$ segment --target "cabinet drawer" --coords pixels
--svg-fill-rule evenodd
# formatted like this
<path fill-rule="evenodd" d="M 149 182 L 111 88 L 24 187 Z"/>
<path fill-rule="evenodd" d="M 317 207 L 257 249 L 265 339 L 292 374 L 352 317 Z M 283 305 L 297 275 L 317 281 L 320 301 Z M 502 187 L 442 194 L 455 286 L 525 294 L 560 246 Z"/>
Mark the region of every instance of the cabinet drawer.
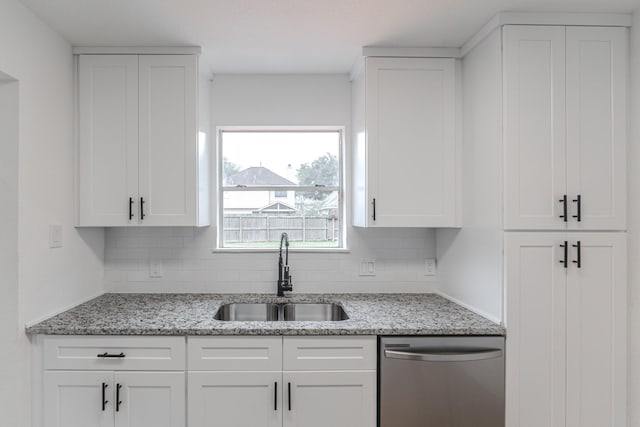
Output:
<path fill-rule="evenodd" d="M 269 371 L 282 370 L 282 337 L 188 337 L 188 371 L 218 371 L 222 370 L 243 371 Z"/>
<path fill-rule="evenodd" d="M 376 370 L 376 352 L 377 346 L 376 337 L 371 336 L 325 337 L 311 336 L 313 337 L 284 337 L 283 346 L 284 359 L 283 366 L 284 371 L 305 370 Z"/>
<path fill-rule="evenodd" d="M 50 370 L 184 370 L 186 362 L 185 341 L 184 337 L 161 337 L 93 336 L 45 336 L 44 341 L 44 368 Z"/>

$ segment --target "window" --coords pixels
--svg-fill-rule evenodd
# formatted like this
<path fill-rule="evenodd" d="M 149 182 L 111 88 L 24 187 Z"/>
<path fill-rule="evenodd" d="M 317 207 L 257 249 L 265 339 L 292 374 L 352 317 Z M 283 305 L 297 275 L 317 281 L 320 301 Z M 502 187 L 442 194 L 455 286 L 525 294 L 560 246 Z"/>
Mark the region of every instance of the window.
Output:
<path fill-rule="evenodd" d="M 344 248 L 343 130 L 338 128 L 297 129 L 292 128 L 273 130 L 245 128 L 221 128 L 219 132 L 218 148 L 219 192 L 218 248 L 274 248 L 279 246 L 281 234 L 285 231 L 289 237 L 290 247 L 319 249 Z"/>

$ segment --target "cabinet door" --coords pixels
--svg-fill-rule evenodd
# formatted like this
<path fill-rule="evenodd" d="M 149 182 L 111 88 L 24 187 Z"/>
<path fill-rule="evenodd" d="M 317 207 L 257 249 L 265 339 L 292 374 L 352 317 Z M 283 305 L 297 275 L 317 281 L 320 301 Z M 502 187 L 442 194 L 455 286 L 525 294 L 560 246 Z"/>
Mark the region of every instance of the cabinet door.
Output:
<path fill-rule="evenodd" d="M 145 201 L 141 209 L 144 213 L 142 225 L 195 225 L 196 218 L 197 135 L 196 105 L 197 75 L 196 57 L 192 55 L 145 55 L 140 57 L 140 132 L 140 159 L 139 164 L 140 198 Z"/>
<path fill-rule="evenodd" d="M 595 427 L 604 426 L 621 427 L 626 425 L 626 239 L 625 233 L 577 233 L 569 236 L 574 246 L 580 241 L 580 268 L 575 264 L 568 270 L 567 291 L 567 427 Z M 577 262 L 577 248 L 572 247 L 571 260 Z"/>
<path fill-rule="evenodd" d="M 506 425 L 510 427 L 565 427 L 565 398 L 566 328 L 565 316 L 566 298 L 566 271 L 563 263 L 565 250 L 561 246 L 567 238 L 565 233 L 508 233 L 505 238 L 506 274 L 506 323 L 508 333 L 506 343 Z"/>
<path fill-rule="evenodd" d="M 569 27 L 566 34 L 567 110 L 567 191 L 573 201 L 581 198 L 581 222 L 571 218 L 568 227 L 587 230 L 624 230 L 626 226 L 626 129 L 627 37 L 626 28 L 602 27 Z M 572 215 L 577 215 L 577 202 L 572 204 Z"/>
<path fill-rule="evenodd" d="M 525 26 L 505 26 L 503 30 L 504 44 L 503 70 L 504 74 L 504 200 L 504 229 L 566 229 L 566 224 L 560 216 L 563 212 L 563 204 L 559 201 L 566 193 L 565 78 L 565 27 Z"/>
<path fill-rule="evenodd" d="M 115 427 L 185 427 L 186 421 L 185 401 L 186 397 L 185 390 L 185 374 L 181 372 L 115 372 L 115 379 L 116 394 L 119 398 L 119 404 L 114 397 L 115 413 Z"/>
<path fill-rule="evenodd" d="M 456 145 L 455 124 L 456 108 L 455 59 L 416 58 L 366 58 L 366 112 L 369 201 L 371 207 L 368 225 L 384 227 L 423 227 L 456 226 Z"/>
<path fill-rule="evenodd" d="M 283 427 L 376 427 L 376 376 L 375 371 L 329 371 L 327 372 L 284 372 L 283 379 L 285 387 L 285 406 Z"/>
<path fill-rule="evenodd" d="M 76 156 L 78 176 L 77 180 L 78 224 L 82 226 L 123 226 L 138 222 L 136 214 L 131 222 L 129 216 L 129 198 L 135 201 L 132 210 L 137 210 L 138 180 L 138 57 L 133 55 L 81 55 L 79 59 L 78 80 L 78 140 Z"/>
<path fill-rule="evenodd" d="M 43 423 L 44 427 L 114 427 L 114 385 L 112 372 L 91 372 L 46 371 L 44 375 L 44 406 Z M 106 386 L 104 390 L 104 407 L 103 404 L 103 384 Z"/>
<path fill-rule="evenodd" d="M 223 426 L 246 427 L 281 427 L 283 402 L 282 395 L 282 372 L 250 372 L 189 372 L 189 427 L 206 427 Z"/>

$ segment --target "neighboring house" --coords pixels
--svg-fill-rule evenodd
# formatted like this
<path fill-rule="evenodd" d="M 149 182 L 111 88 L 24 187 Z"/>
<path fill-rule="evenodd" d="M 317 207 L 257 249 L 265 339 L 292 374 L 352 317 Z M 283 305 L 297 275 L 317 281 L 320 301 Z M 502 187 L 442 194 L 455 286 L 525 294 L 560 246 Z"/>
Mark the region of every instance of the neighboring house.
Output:
<path fill-rule="evenodd" d="M 295 191 L 236 191 L 224 193 L 224 210 L 226 214 L 240 214 L 244 215 L 257 214 L 268 214 L 272 215 L 285 214 L 289 215 L 298 212 L 295 208 Z M 295 186 L 297 184 L 283 177 L 264 167 L 250 167 L 226 178 L 226 185 L 231 186 Z"/>
<path fill-rule="evenodd" d="M 320 215 L 330 217 L 337 218 L 338 214 L 338 205 L 339 203 L 338 192 L 330 192 L 318 210 Z"/>

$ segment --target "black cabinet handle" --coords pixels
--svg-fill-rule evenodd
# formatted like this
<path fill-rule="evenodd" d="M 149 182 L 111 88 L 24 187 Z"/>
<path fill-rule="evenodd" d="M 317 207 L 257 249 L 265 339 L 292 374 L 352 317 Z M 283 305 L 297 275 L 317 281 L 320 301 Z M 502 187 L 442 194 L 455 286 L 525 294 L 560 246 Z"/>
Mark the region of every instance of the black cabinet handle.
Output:
<path fill-rule="evenodd" d="M 376 221 L 376 200 L 374 197 L 372 200 L 373 210 L 372 218 L 374 220 L 372 221 Z"/>
<path fill-rule="evenodd" d="M 563 214 L 558 217 L 562 218 L 566 223 L 568 221 L 567 208 L 568 210 L 567 203 L 567 195 L 563 195 L 563 198 L 558 201 L 563 204 Z"/>
<path fill-rule="evenodd" d="M 288 386 L 288 410 L 291 411 L 291 384 L 289 381 Z"/>
<path fill-rule="evenodd" d="M 144 212 L 144 202 L 145 204 L 143 197 L 140 197 L 140 208 L 141 220 L 144 220 L 145 215 Z"/>
<path fill-rule="evenodd" d="M 577 268 L 581 268 L 581 242 L 579 241 L 577 241 L 575 245 L 572 245 L 572 247 L 576 248 L 576 260 L 571 261 L 575 264 L 576 264 Z"/>
<path fill-rule="evenodd" d="M 129 220 L 133 219 L 133 199 L 131 196 L 129 199 Z"/>
<path fill-rule="evenodd" d="M 572 217 L 576 219 L 577 219 L 578 222 L 581 222 L 581 195 L 578 194 L 575 200 L 574 198 L 572 201 L 577 204 L 577 215 L 573 215 Z"/>
<path fill-rule="evenodd" d="M 122 401 L 120 399 L 120 391 L 122 387 L 122 385 L 121 384 L 117 384 L 116 389 L 116 412 L 119 412 L 120 406 L 122 403 Z"/>
<path fill-rule="evenodd" d="M 103 382 L 102 385 L 102 411 L 105 411 L 106 407 L 106 406 L 109 402 L 110 401 L 106 400 L 106 389 L 108 386 L 108 384 Z"/>
<path fill-rule="evenodd" d="M 97 357 L 100 358 L 124 358 L 127 356 L 122 352 L 118 354 L 112 354 L 105 352 L 106 353 L 98 354 Z"/>
<path fill-rule="evenodd" d="M 274 383 L 274 410 L 277 411 L 277 395 L 278 385 L 277 381 L 275 382 Z"/>
<path fill-rule="evenodd" d="M 564 244 L 561 244 L 560 247 L 563 248 L 564 255 L 563 259 L 559 261 L 563 265 L 565 269 L 568 268 L 568 242 L 564 240 Z"/>

